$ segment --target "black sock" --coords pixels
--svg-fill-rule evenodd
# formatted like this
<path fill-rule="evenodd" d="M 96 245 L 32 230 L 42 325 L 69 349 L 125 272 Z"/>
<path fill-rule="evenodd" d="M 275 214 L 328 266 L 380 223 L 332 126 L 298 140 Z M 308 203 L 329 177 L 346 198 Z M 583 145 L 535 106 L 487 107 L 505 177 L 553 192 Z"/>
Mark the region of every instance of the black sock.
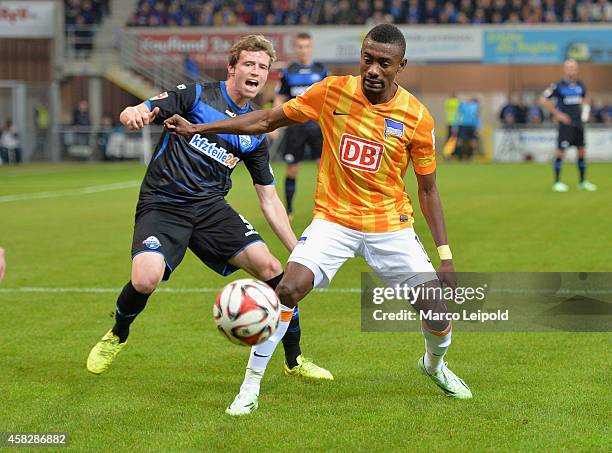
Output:
<path fill-rule="evenodd" d="M 586 167 L 586 163 L 584 158 L 578 158 L 577 164 L 578 164 L 580 183 L 584 182 L 585 178 Z"/>
<path fill-rule="evenodd" d="M 562 159 L 557 157 L 554 162 L 555 182 L 559 182 L 560 180 L 560 176 L 562 161 Z"/>
<path fill-rule="evenodd" d="M 113 333 L 119 337 L 122 343 L 126 341 L 129 334 L 129 329 L 131 324 L 139 313 L 143 311 L 145 307 L 150 294 L 143 294 L 137 291 L 129 281 L 124 287 L 117 300 L 115 316 L 116 323 L 113 327 Z"/>
<path fill-rule="evenodd" d="M 290 215 L 293 211 L 292 204 L 295 193 L 296 187 L 296 182 L 295 178 L 286 177 L 285 182 L 285 194 L 287 211 Z"/>
<path fill-rule="evenodd" d="M 285 360 L 288 367 L 293 368 L 298 365 L 297 358 L 301 353 L 300 343 L 301 331 L 299 321 L 299 314 L 298 307 L 296 306 L 291 320 L 288 327 L 287 331 L 282 339 L 285 353 Z"/>
<path fill-rule="evenodd" d="M 276 288 L 282 279 L 283 275 L 284 277 L 284 272 L 282 272 L 282 273 L 275 277 L 269 280 L 265 281 L 265 283 L 273 289 L 277 289 Z"/>

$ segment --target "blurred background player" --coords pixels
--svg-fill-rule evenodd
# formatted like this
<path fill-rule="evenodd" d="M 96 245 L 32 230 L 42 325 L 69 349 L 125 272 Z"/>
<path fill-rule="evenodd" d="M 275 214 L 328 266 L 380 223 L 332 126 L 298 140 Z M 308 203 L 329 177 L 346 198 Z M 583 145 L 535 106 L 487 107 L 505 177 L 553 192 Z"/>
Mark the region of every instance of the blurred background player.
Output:
<path fill-rule="evenodd" d="M 286 273 L 276 290 L 284 310 L 291 310 L 314 288 L 326 287 L 347 259 L 363 256 L 371 268 L 390 286 L 441 288 L 441 281 L 452 287 L 456 285 L 452 255 L 448 243 L 442 207 L 436 183 L 434 120 L 422 103 L 395 82 L 396 75 L 406 67 L 406 40 L 398 28 L 389 24 L 381 24 L 369 31 L 361 45 L 360 76 L 328 77 L 301 95 L 276 108 L 209 124 L 195 125 L 176 115 L 165 122 L 167 130 L 187 136 L 199 133 L 220 133 L 259 134 L 298 122 L 317 119 L 323 131 L 324 141 L 316 188 L 314 217 L 289 258 Z M 438 313 L 437 321 L 423 321 L 422 330 L 425 340 L 425 352 L 418 362 L 419 369 L 449 396 L 461 399 L 472 398 L 472 393 L 466 384 L 447 367 L 444 357 L 451 343 L 451 322 L 442 314 L 448 311 L 443 300 L 419 297 L 413 303 L 418 312 Z M 245 415 L 257 409 L 261 378 L 280 337 L 274 333 L 267 341 L 253 347 L 241 389 L 227 412 L 233 415 Z M 437 274 L 413 228 L 413 209 L 402 179 L 411 161 L 417 181 L 420 206 L 437 247 L 441 262 Z M 286 329 L 288 322 L 281 320 L 278 330 Z"/>
<path fill-rule="evenodd" d="M 460 100 L 456 94 L 452 93 L 444 102 L 444 109 L 447 132 L 446 139 L 443 151 L 443 157 L 448 158 L 454 154 L 455 152 L 457 141 L 457 131 L 458 111 L 460 103 Z"/>
<path fill-rule="evenodd" d="M 480 118 L 479 105 L 478 101 L 474 96 L 461 101 L 457 112 L 458 122 L 457 144 L 455 154 L 460 160 L 471 159 L 474 153 L 479 150 L 478 133 L 480 126 Z"/>
<path fill-rule="evenodd" d="M 244 162 L 251 176 L 263 215 L 283 245 L 291 253 L 297 242 L 282 204 L 276 193 L 265 136 L 212 134 L 204 134 L 186 138 L 164 133 L 160 138 L 142 184 L 137 206 L 132 249 L 132 276 L 117 298 L 115 324 L 92 349 L 87 361 L 87 369 L 96 375 L 106 371 L 118 353 L 125 347 L 132 322 L 144 309 L 149 298 L 162 279 L 167 280 L 182 260 L 188 248 L 209 268 L 225 277 L 240 268 L 275 288 L 282 276 L 283 269 L 252 225 L 229 205 L 225 198 L 231 187 L 232 171 L 240 161 Z M 253 110 L 250 101 L 264 88 L 271 65 L 276 55 L 271 42 L 260 35 L 250 35 L 242 38 L 230 48 L 227 81 L 209 83 L 181 84 L 134 107 L 127 107 L 120 115 L 121 123 L 133 131 L 153 122 L 159 123 L 176 113 L 184 115 L 192 121 L 211 121 L 241 115 Z M 290 375 L 316 377 L 316 373 L 329 372 L 300 357 L 299 338 L 288 354 L 292 362 L 308 362 L 308 367 L 296 366 Z"/>
<path fill-rule="evenodd" d="M 320 158 L 322 145 L 322 136 L 320 128 L 316 122 L 310 121 L 287 127 L 284 132 L 281 148 L 287 167 L 284 187 L 287 213 L 291 221 L 293 217 L 293 201 L 296 190 L 296 181 L 299 169 L 299 162 L 304 159 L 306 148 L 310 147 L 311 159 L 316 160 Z M 297 60 L 283 70 L 274 102 L 275 107 L 303 93 L 314 83 L 324 79 L 328 72 L 325 66 L 312 60 L 313 44 L 311 35 L 302 31 L 294 37 L 294 50 Z M 320 372 L 308 362 L 297 363 L 296 358 L 301 356 L 299 343 L 301 334 L 299 312 L 296 306 L 291 322 L 283 339 L 286 355 L 285 373 L 290 375 L 292 369 L 298 370 L 299 365 L 303 368 L 300 372 L 327 379 L 333 376 Z M 268 135 L 273 139 L 278 139 L 278 131 L 274 131 Z"/>
<path fill-rule="evenodd" d="M 563 71 L 563 78 L 557 82 L 552 84 L 545 90 L 540 98 L 541 105 L 548 110 L 553 118 L 558 121 L 558 147 L 554 164 L 554 177 L 553 192 L 568 192 L 569 186 L 560 181 L 561 168 L 563 159 L 568 148 L 573 146 L 577 147 L 578 153 L 577 165 L 579 172 L 579 182 L 577 186 L 579 190 L 596 191 L 596 186 L 586 180 L 586 162 L 585 158 L 586 152 L 584 134 L 584 122 L 589 118 L 583 118 L 583 106 L 586 90 L 583 82 L 578 79 L 579 69 L 578 63 L 574 59 L 569 59 L 564 62 Z M 556 97 L 556 105 L 550 100 Z"/>
<path fill-rule="evenodd" d="M 285 181 L 285 197 L 287 210 L 290 220 L 293 215 L 293 201 L 296 190 L 296 181 L 299 169 L 299 162 L 304 159 L 307 146 L 310 150 L 310 156 L 312 160 L 320 160 L 322 145 L 322 136 L 321 131 L 317 123 L 313 121 L 288 126 L 285 130 L 281 148 L 287 165 L 287 171 Z M 303 32 L 296 35 L 294 41 L 294 50 L 297 60 L 291 63 L 287 68 L 283 70 L 278 91 L 274 101 L 274 107 L 279 106 L 286 101 L 302 94 L 314 83 L 321 81 L 328 75 L 328 70 L 323 64 L 312 61 L 313 45 L 311 34 Z M 274 139 L 278 136 L 276 131 L 268 135 Z"/>

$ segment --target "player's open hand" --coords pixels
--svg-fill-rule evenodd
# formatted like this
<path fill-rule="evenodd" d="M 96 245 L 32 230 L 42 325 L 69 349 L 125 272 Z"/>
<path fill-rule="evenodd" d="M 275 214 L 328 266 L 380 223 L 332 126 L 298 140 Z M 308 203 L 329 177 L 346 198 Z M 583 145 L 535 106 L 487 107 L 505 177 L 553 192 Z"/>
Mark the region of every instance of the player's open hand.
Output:
<path fill-rule="evenodd" d="M 438 277 L 440 281 L 444 287 L 450 287 L 455 289 L 457 285 L 457 278 L 452 260 L 442 260 L 437 273 Z"/>
<path fill-rule="evenodd" d="M 172 133 L 185 136 L 193 136 L 196 132 L 194 125 L 178 114 L 174 114 L 173 116 L 164 121 L 164 126 L 166 130 Z"/>
<path fill-rule="evenodd" d="M 151 124 L 155 119 L 159 112 L 159 107 L 155 107 L 152 111 L 146 111 L 137 107 L 127 107 L 121 114 L 120 119 L 122 124 L 130 130 L 137 130 L 141 129 L 145 126 Z"/>

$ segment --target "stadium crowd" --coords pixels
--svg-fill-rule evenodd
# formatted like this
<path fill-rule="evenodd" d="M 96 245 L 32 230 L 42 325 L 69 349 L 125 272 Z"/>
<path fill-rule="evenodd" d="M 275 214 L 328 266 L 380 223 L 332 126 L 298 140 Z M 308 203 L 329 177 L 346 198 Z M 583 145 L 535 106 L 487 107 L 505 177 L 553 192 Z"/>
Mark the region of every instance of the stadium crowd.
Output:
<path fill-rule="evenodd" d="M 612 22 L 612 0 L 371 0 L 338 0 L 328 1 L 306 0 L 255 0 L 233 1 L 207 0 L 140 0 L 136 12 L 128 21 L 129 26 L 193 26 L 272 25 L 332 25 L 371 24 L 385 22 L 399 24 L 439 24 L 531 23 Z"/>

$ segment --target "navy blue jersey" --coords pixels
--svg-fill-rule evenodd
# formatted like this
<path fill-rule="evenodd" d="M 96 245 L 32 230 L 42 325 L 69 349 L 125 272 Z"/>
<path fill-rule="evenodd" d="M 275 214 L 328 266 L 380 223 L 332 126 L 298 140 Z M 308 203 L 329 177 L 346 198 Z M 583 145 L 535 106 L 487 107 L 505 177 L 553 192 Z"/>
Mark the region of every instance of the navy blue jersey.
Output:
<path fill-rule="evenodd" d="M 557 102 L 557 109 L 570 116 L 573 125 L 581 125 L 582 123 L 581 117 L 582 105 L 586 92 L 584 84 L 580 81 L 573 82 L 565 80 L 561 80 L 552 84 L 544 91 L 543 96 L 547 98 L 556 98 Z"/>
<path fill-rule="evenodd" d="M 283 70 L 280 81 L 280 87 L 277 94 L 285 96 L 289 99 L 296 97 L 304 93 L 311 85 L 324 79 L 328 74 L 327 68 L 323 64 L 315 62 L 307 66 L 303 66 L 295 62 Z"/>
<path fill-rule="evenodd" d="M 231 188 L 231 173 L 240 161 L 244 161 L 254 184 L 267 185 L 275 183 L 271 169 L 265 135 L 255 136 L 219 134 L 209 134 L 186 137 L 170 134 L 164 131 L 159 140 L 143 181 L 140 194 L 142 200 L 163 200 L 182 203 L 193 201 L 205 201 L 224 197 Z M 155 120 L 156 125 L 175 114 L 179 114 L 192 123 L 205 123 L 225 119 L 254 110 L 249 103 L 242 109 L 234 103 L 226 91 L 225 81 L 201 84 L 180 84 L 174 89 L 163 93 L 145 102 L 151 110 L 158 106 L 160 110 Z"/>

